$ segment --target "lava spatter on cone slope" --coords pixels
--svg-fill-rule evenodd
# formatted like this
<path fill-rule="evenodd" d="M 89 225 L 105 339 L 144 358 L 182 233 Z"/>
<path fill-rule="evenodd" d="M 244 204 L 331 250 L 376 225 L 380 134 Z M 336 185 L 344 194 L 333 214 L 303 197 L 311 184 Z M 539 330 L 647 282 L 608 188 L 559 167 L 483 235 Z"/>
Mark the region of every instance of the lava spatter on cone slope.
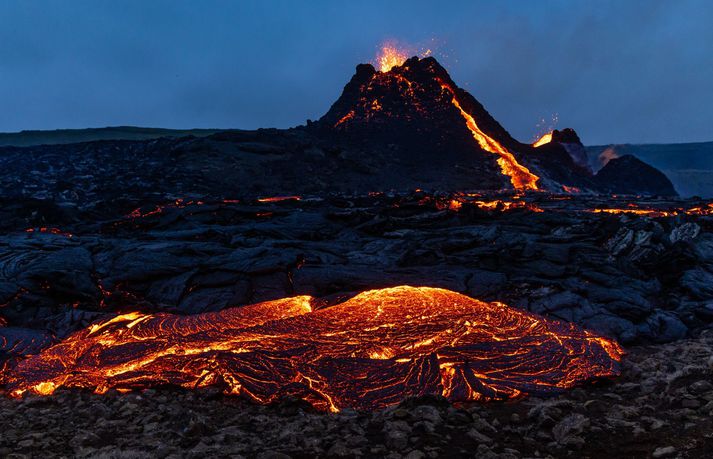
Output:
<path fill-rule="evenodd" d="M 364 292 L 337 305 L 314 310 L 312 297 L 301 296 L 191 316 L 134 313 L 121 315 L 74 334 L 37 355 L 26 358 L 4 372 L 3 383 L 9 393 L 16 396 L 29 392 L 48 395 L 60 387 L 89 388 L 101 393 L 111 388 L 122 390 L 169 384 L 191 388 L 218 385 L 227 393 L 240 394 L 261 403 L 269 403 L 289 394 L 302 397 L 319 409 L 334 412 L 342 408 L 373 409 L 394 404 L 409 396 L 440 394 L 452 401 L 503 399 L 562 390 L 592 379 L 617 376 L 623 351 L 617 343 L 567 323 L 550 320 L 497 303 L 485 303 L 448 290 L 403 286 Z"/>

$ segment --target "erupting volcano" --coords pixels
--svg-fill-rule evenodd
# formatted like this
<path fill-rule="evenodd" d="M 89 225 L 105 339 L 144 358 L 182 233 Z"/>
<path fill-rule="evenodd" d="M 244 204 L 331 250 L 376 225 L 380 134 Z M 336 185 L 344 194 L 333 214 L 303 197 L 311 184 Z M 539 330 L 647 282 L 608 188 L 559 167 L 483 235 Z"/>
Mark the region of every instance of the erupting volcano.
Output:
<path fill-rule="evenodd" d="M 357 73 L 346 87 L 342 96 L 319 122 L 323 131 L 335 131 L 341 138 L 380 140 L 405 145 L 416 162 L 420 160 L 418 152 L 425 151 L 433 162 L 433 151 L 441 151 L 457 160 L 487 170 L 489 175 L 505 177 L 498 188 L 512 187 L 517 190 L 537 190 L 539 177 L 523 164 L 524 157 L 515 151 L 521 146 L 498 124 L 472 96 L 456 86 L 447 73 L 433 57 L 406 59 L 406 53 L 391 45 L 386 45 L 376 60 L 379 70 L 368 64 L 357 66 Z"/>
<path fill-rule="evenodd" d="M 288 395 L 299 395 L 321 410 L 337 411 L 342 408 L 373 409 L 395 404 L 406 397 L 430 394 L 442 395 L 452 401 L 503 399 L 562 390 L 592 379 L 616 376 L 623 351 L 615 342 L 566 323 L 550 320 L 497 303 L 485 303 L 451 291 L 433 288 L 403 286 L 364 292 L 339 304 L 318 309 L 314 298 L 301 296 L 192 316 L 133 313 L 121 315 L 85 329 L 8 369 L 3 376 L 6 387 L 16 397 L 27 391 L 48 395 L 60 387 L 90 388 L 102 393 L 111 388 L 122 390 L 170 384 L 191 388 L 218 385 L 230 394 L 240 394 L 264 404 Z"/>
<path fill-rule="evenodd" d="M 323 117 L 307 128 L 331 143 L 360 149 L 364 155 L 377 157 L 387 147 L 384 157 L 405 172 L 416 170 L 424 185 L 434 181 L 440 182 L 449 174 L 448 184 L 437 183 L 438 187 L 448 186 L 463 189 L 513 189 L 517 191 L 543 191 L 558 192 L 576 190 L 587 192 L 611 191 L 673 195 L 672 187 L 666 178 L 647 174 L 650 178 L 635 186 L 621 176 L 635 175 L 638 165 L 621 163 L 619 168 L 613 166 L 600 177 L 593 173 L 588 164 L 584 147 L 573 129 L 549 132 L 532 144 L 516 141 L 471 94 L 456 85 L 447 72 L 433 57 L 406 57 L 407 53 L 392 44 L 387 44 L 375 60 L 376 68 L 370 64 L 360 64 L 340 97 Z M 436 178 L 430 171 L 438 170 Z M 384 178 L 383 183 L 395 180 Z"/>

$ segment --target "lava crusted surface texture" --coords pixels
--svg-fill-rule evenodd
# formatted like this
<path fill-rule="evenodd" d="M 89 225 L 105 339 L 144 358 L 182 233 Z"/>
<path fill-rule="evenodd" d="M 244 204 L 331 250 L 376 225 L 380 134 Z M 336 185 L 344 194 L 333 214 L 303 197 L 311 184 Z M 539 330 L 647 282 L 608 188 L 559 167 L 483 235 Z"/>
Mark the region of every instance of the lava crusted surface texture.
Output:
<path fill-rule="evenodd" d="M 578 388 L 548 398 L 528 397 L 516 403 L 502 402 L 451 405 L 441 398 L 425 397 L 410 399 L 387 409 L 370 412 L 347 411 L 326 415 L 314 411 L 305 403 L 290 397 L 268 407 L 223 394 L 217 389 L 180 390 L 160 388 L 122 394 L 114 391 L 102 395 L 61 389 L 51 396 L 27 396 L 20 400 L 0 396 L 0 456 L 17 457 L 33 455 L 42 450 L 42 457 L 88 457 L 285 458 L 453 458 L 515 459 L 536 457 L 587 458 L 611 457 L 708 458 L 713 444 L 713 335 L 705 332 L 700 337 L 662 345 L 634 347 L 622 363 L 622 374 L 614 383 Z"/>
<path fill-rule="evenodd" d="M 310 297 L 296 297 L 194 316 L 126 314 L 92 326 L 3 372 L 7 389 L 17 397 L 27 390 L 47 395 L 59 387 L 80 387 L 105 392 L 110 389 L 127 389 L 169 384 L 192 388 L 221 384 L 227 393 L 244 395 L 262 404 L 297 395 L 322 410 L 336 412 L 344 408 L 371 410 L 393 405 L 408 397 L 439 394 L 451 401 L 489 400 L 555 392 L 595 379 L 617 376 L 623 351 L 615 342 L 563 322 L 552 321 L 496 303 L 484 303 L 444 289 L 401 287 L 364 292 L 344 302 L 312 312 Z"/>

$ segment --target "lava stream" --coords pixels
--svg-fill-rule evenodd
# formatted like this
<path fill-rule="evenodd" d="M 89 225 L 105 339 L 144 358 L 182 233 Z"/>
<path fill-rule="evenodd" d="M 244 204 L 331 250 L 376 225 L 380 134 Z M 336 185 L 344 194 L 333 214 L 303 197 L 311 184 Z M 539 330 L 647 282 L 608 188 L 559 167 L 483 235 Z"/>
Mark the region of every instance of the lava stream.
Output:
<path fill-rule="evenodd" d="M 540 178 L 533 174 L 524 166 L 519 164 L 515 156 L 502 145 L 494 139 L 483 132 L 477 125 L 474 118 L 464 110 L 458 100 L 454 89 L 449 85 L 442 82 L 441 87 L 449 92 L 452 97 L 451 103 L 458 109 L 465 120 L 468 128 L 482 149 L 495 154 L 499 156 L 497 162 L 501 169 L 502 173 L 510 178 L 511 183 L 516 190 L 538 190 L 537 182 Z"/>
<path fill-rule="evenodd" d="M 191 316 L 135 313 L 121 315 L 73 334 L 65 340 L 6 369 L 0 377 L 7 392 L 17 397 L 26 392 L 50 394 L 60 387 L 90 388 L 100 393 L 112 388 L 122 391 L 167 384 L 191 388 L 217 385 L 229 394 L 240 394 L 260 403 L 269 403 L 287 395 L 302 397 L 323 411 L 337 411 L 345 407 L 367 410 L 389 406 L 411 396 L 442 395 L 453 401 L 501 399 L 560 391 L 594 378 L 618 376 L 622 350 L 617 343 L 568 323 L 551 320 L 497 303 L 485 303 L 445 289 L 403 286 L 364 292 L 342 303 L 314 311 L 311 297 L 301 296 Z"/>
<path fill-rule="evenodd" d="M 542 145 L 550 143 L 552 140 L 553 135 L 552 132 L 548 132 L 540 137 L 537 141 L 532 144 L 532 146 L 536 148 Z"/>

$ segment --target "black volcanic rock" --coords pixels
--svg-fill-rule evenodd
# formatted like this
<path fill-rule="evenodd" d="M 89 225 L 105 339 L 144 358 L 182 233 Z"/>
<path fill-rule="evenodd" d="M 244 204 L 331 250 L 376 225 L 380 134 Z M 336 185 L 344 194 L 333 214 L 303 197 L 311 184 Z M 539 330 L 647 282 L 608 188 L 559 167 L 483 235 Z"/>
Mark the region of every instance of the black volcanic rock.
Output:
<path fill-rule="evenodd" d="M 678 196 L 671 182 L 662 172 L 631 155 L 626 155 L 621 157 L 612 159 L 596 174 L 594 178 L 600 189 L 609 193 L 628 194 L 644 194 L 670 196 Z"/>
<path fill-rule="evenodd" d="M 562 130 L 552 130 L 552 143 L 559 143 L 567 152 L 576 166 L 584 175 L 591 176 L 593 172 L 590 167 L 586 150 L 575 130 L 571 128 L 566 128 Z"/>
<path fill-rule="evenodd" d="M 571 128 L 565 128 L 561 130 L 556 129 L 552 131 L 552 142 L 566 143 L 570 143 L 582 145 L 581 141 L 575 130 Z"/>

